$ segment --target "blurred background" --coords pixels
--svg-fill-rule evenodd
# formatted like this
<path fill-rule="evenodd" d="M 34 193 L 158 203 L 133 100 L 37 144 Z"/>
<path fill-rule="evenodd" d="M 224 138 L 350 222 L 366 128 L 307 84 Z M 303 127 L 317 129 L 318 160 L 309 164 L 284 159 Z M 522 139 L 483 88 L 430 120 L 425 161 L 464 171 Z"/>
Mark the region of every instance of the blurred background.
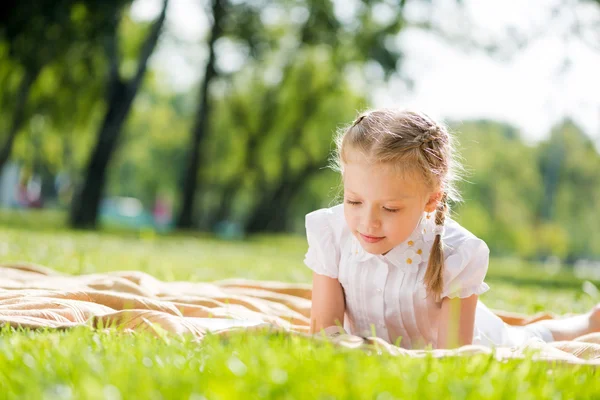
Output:
<path fill-rule="evenodd" d="M 465 201 L 454 206 L 455 218 L 487 242 L 495 257 L 512 257 L 555 265 L 572 265 L 581 275 L 600 276 L 600 1 L 572 0 L 499 1 L 367 0 L 108 0 L 7 0 L 0 8 L 0 223 L 31 224 L 31 230 L 49 226 L 92 229 L 113 227 L 162 233 L 201 232 L 232 240 L 260 233 L 303 233 L 305 213 L 337 203 L 339 176 L 327 168 L 334 132 L 355 118 L 357 112 L 367 107 L 396 106 L 417 108 L 446 122 L 456 133 L 468 175 L 460 187 Z"/>

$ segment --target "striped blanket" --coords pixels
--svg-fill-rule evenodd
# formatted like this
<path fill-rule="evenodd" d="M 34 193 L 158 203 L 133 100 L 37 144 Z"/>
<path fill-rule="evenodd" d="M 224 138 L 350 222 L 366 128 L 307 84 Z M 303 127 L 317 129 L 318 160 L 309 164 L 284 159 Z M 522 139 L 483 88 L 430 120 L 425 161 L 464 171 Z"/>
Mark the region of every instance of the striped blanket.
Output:
<path fill-rule="evenodd" d="M 311 297 L 310 285 L 268 281 L 256 281 L 236 279 L 211 282 L 163 282 L 143 272 L 135 271 L 81 275 L 66 275 L 42 266 L 22 263 L 0 264 L 0 324 L 34 329 L 43 328 L 66 329 L 82 325 L 98 330 L 114 325 L 125 332 L 146 331 L 156 334 L 167 332 L 178 335 L 192 335 L 201 340 L 207 333 L 224 335 L 241 330 L 257 333 L 272 330 L 282 331 L 288 334 L 309 336 Z M 329 340 L 339 346 L 374 350 L 400 356 L 424 357 L 428 355 L 439 357 L 493 353 L 498 359 L 521 358 L 532 356 L 540 360 L 562 361 L 567 363 L 600 365 L 600 332 L 565 342 L 544 343 L 535 339 L 519 347 L 491 349 L 481 346 L 466 346 L 451 350 L 408 350 L 397 347 L 377 338 L 365 338 L 344 334 L 336 337 L 314 336 L 313 340 Z M 508 324 L 525 325 L 548 315 L 530 317 L 513 313 L 497 312 Z"/>

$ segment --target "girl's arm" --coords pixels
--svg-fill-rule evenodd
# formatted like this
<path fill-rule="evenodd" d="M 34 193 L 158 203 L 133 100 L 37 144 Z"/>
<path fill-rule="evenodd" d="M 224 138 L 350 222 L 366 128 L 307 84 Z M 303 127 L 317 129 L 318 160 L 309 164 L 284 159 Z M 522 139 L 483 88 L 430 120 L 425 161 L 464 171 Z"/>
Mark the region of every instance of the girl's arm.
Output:
<path fill-rule="evenodd" d="M 453 348 L 468 344 L 472 344 L 476 305 L 477 305 L 478 295 L 474 295 L 466 298 L 450 298 L 446 297 L 442 300 L 441 315 L 439 322 L 437 348 Z"/>
<path fill-rule="evenodd" d="M 337 279 L 332 278 L 319 274 L 313 273 L 312 296 L 311 319 L 311 325 L 310 329 L 311 333 L 315 333 L 332 326 L 342 326 L 344 321 L 345 303 L 343 289 L 341 285 Z"/>

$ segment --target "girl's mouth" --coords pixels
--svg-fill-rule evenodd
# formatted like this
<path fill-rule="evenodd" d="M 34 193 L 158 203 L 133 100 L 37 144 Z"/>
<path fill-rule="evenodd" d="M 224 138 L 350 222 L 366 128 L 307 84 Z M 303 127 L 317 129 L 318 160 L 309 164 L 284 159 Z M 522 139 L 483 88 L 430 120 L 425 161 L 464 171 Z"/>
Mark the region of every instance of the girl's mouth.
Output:
<path fill-rule="evenodd" d="M 380 241 L 386 237 L 378 237 L 365 235 L 361 233 L 359 233 L 361 237 L 365 242 L 370 243 L 375 243 Z"/>

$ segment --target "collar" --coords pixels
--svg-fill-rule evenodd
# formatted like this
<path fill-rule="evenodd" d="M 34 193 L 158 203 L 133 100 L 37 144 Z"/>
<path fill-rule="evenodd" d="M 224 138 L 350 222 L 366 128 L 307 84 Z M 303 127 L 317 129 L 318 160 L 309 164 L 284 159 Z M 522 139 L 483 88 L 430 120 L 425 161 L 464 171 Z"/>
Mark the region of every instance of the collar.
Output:
<path fill-rule="evenodd" d="M 369 253 L 362 248 L 358 239 L 352 234 L 352 244 L 351 249 L 353 258 L 358 261 L 365 261 L 374 257 L 389 261 L 394 265 L 404 269 L 417 270 L 422 261 L 427 260 L 435 237 L 435 233 L 440 230 L 438 226 L 436 229 L 435 222 L 434 213 L 423 213 L 422 217 L 413 231 L 406 240 L 393 248 L 385 255 L 377 255 Z"/>

